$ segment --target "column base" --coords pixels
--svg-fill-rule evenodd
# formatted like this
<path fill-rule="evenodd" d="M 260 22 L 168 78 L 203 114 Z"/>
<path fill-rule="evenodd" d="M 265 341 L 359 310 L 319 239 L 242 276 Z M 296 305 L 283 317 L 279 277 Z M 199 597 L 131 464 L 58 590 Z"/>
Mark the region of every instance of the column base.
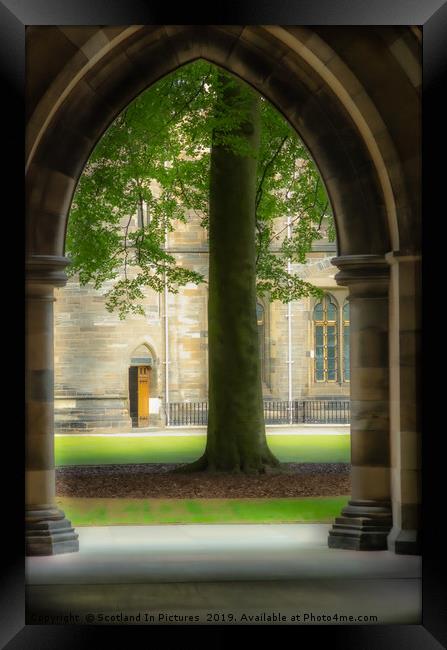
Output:
<path fill-rule="evenodd" d="M 341 517 L 336 518 L 333 528 L 329 531 L 328 544 L 329 548 L 334 548 L 352 550 L 388 550 L 387 540 L 392 524 L 391 502 L 365 501 L 352 501 L 342 510 Z"/>
<path fill-rule="evenodd" d="M 72 526 L 70 521 L 66 519 L 64 513 L 56 508 L 49 506 L 35 506 L 26 511 L 25 526 L 25 552 L 26 556 L 39 556 L 75 552 L 79 551 L 78 535 Z"/>
<path fill-rule="evenodd" d="M 397 554 L 421 555 L 422 551 L 420 538 L 420 534 L 418 530 L 409 530 L 393 527 L 388 536 L 388 549 Z"/>

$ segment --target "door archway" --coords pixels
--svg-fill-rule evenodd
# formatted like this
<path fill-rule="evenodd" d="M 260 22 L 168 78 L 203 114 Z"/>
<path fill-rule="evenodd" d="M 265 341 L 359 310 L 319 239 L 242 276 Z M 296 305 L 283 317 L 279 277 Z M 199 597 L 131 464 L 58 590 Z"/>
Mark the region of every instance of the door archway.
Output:
<path fill-rule="evenodd" d="M 153 355 L 145 344 L 142 344 L 133 351 L 130 361 L 129 370 L 129 412 L 132 422 L 132 427 L 147 427 L 150 423 L 150 410 L 149 405 L 153 387 L 152 372 L 154 361 Z"/>

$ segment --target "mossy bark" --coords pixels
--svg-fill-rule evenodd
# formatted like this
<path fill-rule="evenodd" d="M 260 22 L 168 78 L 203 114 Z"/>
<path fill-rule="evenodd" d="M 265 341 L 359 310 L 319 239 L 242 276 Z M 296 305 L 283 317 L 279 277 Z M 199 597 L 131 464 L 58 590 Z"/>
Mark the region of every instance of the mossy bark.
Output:
<path fill-rule="evenodd" d="M 239 155 L 218 143 L 214 137 L 211 156 L 209 230 L 209 289 L 208 312 L 209 374 L 209 407 L 207 441 L 204 455 L 189 467 L 193 470 L 199 470 L 259 473 L 280 464 L 267 447 L 264 419 L 256 306 L 256 258 L 255 225 L 256 174 L 257 162 L 255 156 Z M 248 100 L 248 117 L 235 133 L 250 145 L 254 154 L 258 151 L 260 132 L 260 97 L 251 91 Z M 240 99 L 241 92 L 247 95 L 247 88 L 235 82 L 223 90 L 223 99 L 229 107 Z"/>

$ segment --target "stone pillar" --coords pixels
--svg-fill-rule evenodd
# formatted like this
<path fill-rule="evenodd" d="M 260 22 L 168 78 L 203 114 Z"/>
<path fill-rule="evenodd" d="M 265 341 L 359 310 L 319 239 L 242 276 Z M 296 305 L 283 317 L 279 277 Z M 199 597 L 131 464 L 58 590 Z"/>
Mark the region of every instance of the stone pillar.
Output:
<path fill-rule="evenodd" d="M 376 255 L 358 255 L 334 258 L 332 263 L 341 270 L 335 277 L 338 284 L 349 287 L 350 316 L 351 411 L 351 465 L 352 497 L 329 532 L 328 547 L 358 550 L 387 550 L 387 537 L 392 525 L 390 490 L 389 394 L 388 321 L 389 317 L 388 300 L 389 268 L 384 258 Z"/>
<path fill-rule="evenodd" d="M 393 252 L 385 256 L 390 266 L 390 382 L 391 489 L 393 518 L 393 527 L 388 538 L 388 548 L 396 553 L 417 554 L 421 552 L 420 535 L 421 503 L 421 453 L 420 372 L 421 356 L 420 345 L 421 323 L 421 258 L 415 255 L 403 255 L 397 252 Z"/>
<path fill-rule="evenodd" d="M 26 486 L 25 529 L 26 555 L 49 555 L 79 550 L 78 536 L 65 516 L 56 506 L 55 501 L 54 426 L 54 406 L 53 402 L 54 382 L 53 315 L 54 287 L 64 285 L 66 281 L 64 269 L 68 262 L 66 258 L 47 256 L 32 256 L 26 263 L 26 436 L 25 454 Z"/>

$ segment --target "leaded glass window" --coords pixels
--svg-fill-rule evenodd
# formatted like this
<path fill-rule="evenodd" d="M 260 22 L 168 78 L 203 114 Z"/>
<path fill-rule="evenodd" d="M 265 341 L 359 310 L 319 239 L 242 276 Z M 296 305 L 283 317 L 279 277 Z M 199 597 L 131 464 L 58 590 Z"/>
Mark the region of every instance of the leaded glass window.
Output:
<path fill-rule="evenodd" d="M 336 382 L 338 370 L 338 356 L 337 315 L 337 306 L 332 296 L 326 295 L 323 300 L 315 305 L 313 313 L 314 327 L 314 337 L 315 353 L 314 370 L 316 382 Z"/>

